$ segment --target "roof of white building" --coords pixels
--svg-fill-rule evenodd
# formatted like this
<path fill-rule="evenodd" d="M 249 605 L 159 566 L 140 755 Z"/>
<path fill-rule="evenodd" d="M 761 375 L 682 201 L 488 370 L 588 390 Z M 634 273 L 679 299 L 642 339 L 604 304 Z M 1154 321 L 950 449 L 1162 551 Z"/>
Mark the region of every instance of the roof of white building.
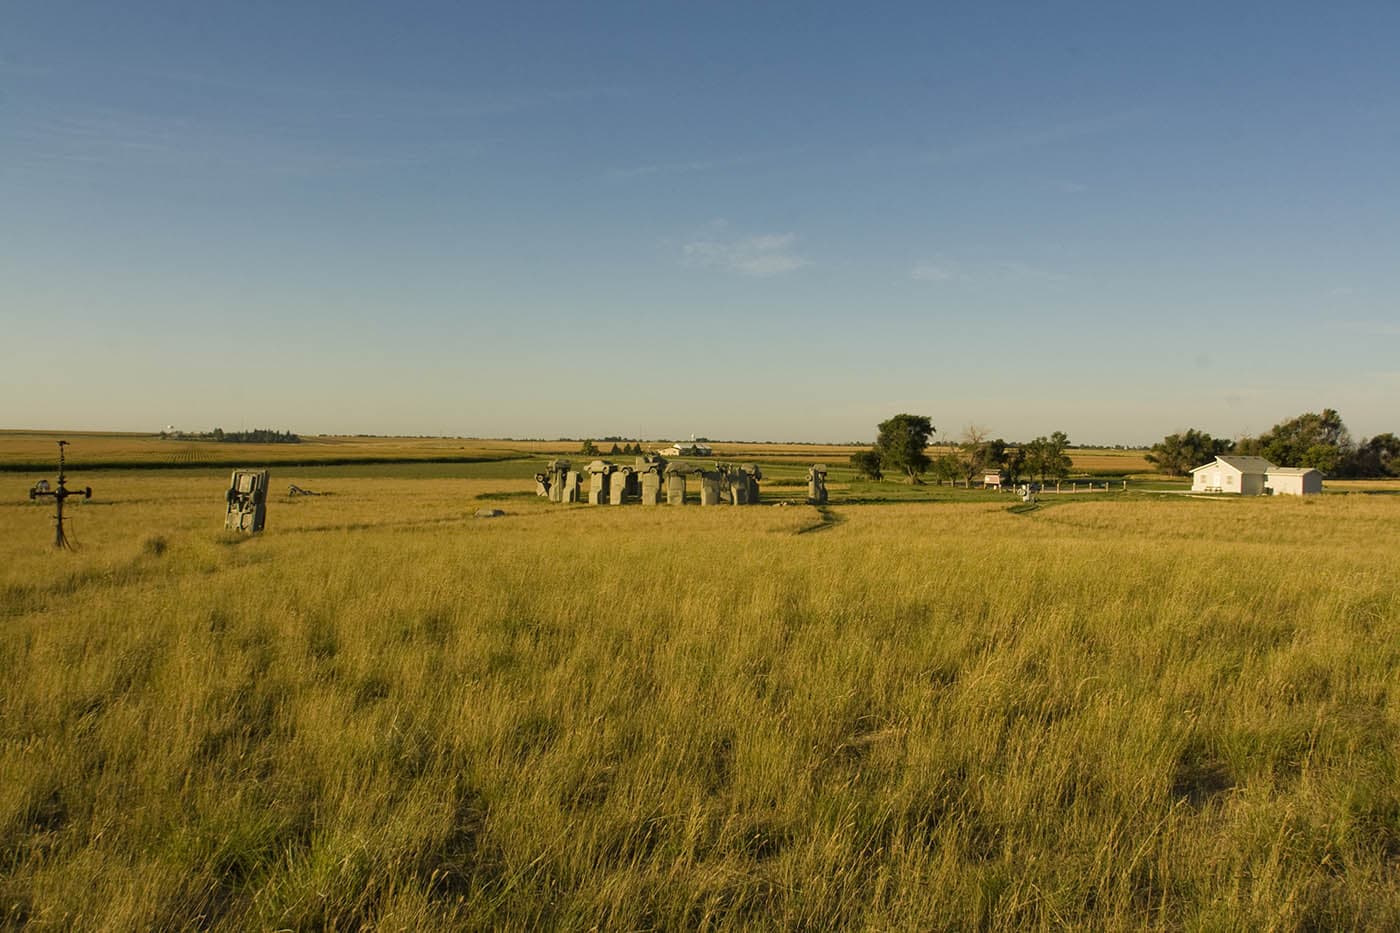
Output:
<path fill-rule="evenodd" d="M 1212 462 L 1202 465 L 1191 470 L 1192 473 L 1213 466 L 1219 463 L 1227 465 L 1243 473 L 1264 473 L 1276 469 L 1273 464 L 1261 457 L 1247 456 L 1216 456 Z"/>
<path fill-rule="evenodd" d="M 1270 467 L 1268 471 L 1270 474 L 1281 475 L 1304 475 L 1310 473 L 1315 473 L 1320 472 L 1313 468 Z"/>

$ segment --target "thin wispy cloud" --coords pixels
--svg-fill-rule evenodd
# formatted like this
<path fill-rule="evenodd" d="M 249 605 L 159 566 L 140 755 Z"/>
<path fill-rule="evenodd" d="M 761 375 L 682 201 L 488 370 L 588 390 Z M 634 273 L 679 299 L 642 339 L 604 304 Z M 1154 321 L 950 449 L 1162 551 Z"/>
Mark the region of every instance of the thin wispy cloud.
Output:
<path fill-rule="evenodd" d="M 742 275 L 754 277 L 769 277 L 790 273 L 812 263 L 795 250 L 797 236 L 793 233 L 767 234 L 726 237 L 727 225 L 720 223 L 711 225 L 710 232 L 693 239 L 682 247 L 686 263 L 695 266 L 719 268 Z"/>
<path fill-rule="evenodd" d="M 911 279 L 922 282 L 950 282 L 962 277 L 958 270 L 945 260 L 918 262 L 912 267 L 909 274 Z"/>
<path fill-rule="evenodd" d="M 992 268 L 1000 277 L 1010 280 L 1034 280 L 1052 282 L 1066 281 L 1071 277 L 1055 270 L 1020 261 L 1008 260 L 1002 260 L 992 264 Z"/>
<path fill-rule="evenodd" d="M 0 52 L 0 74 L 17 77 L 32 78 L 45 78 L 51 76 L 55 70 L 52 66 L 47 65 L 41 66 L 31 62 L 21 61 Z"/>
<path fill-rule="evenodd" d="M 633 95 L 633 89 L 612 85 L 490 87 L 463 94 L 441 89 L 360 82 L 356 79 L 283 81 L 273 75 L 88 64 L 77 63 L 65 71 L 83 74 L 94 91 L 82 102 L 46 81 L 31 82 L 17 93 L 0 126 L 0 146 L 7 143 L 12 166 L 36 172 L 49 164 L 314 175 L 455 162 L 501 142 L 492 117 L 576 107 Z M 0 74 L 49 74 L 0 54 Z M 104 82 L 122 85 L 122 104 L 101 104 Z M 183 103 L 195 92 L 207 105 L 193 111 Z M 160 103 L 149 107 L 128 103 L 134 97 Z"/>
<path fill-rule="evenodd" d="M 346 146 L 310 133 L 291 131 L 269 132 L 254 128 L 99 109 L 78 115 L 36 120 L 7 134 L 19 163 L 70 163 L 166 170 L 208 170 L 303 175 L 350 172 L 427 163 L 436 158 L 460 158 L 475 151 L 482 144 L 468 139 L 443 139 L 427 145 L 384 147 Z"/>
<path fill-rule="evenodd" d="M 607 85 L 573 87 L 571 88 L 526 88 L 504 93 L 484 94 L 472 99 L 455 103 L 443 102 L 440 108 L 445 116 L 480 117 L 511 114 L 551 107 L 588 104 L 613 100 L 624 100 L 637 96 L 637 91 L 630 87 Z"/>
<path fill-rule="evenodd" d="M 936 164 L 961 162 L 1035 149 L 1055 144 L 1115 132 L 1144 114 L 1141 110 L 1134 109 L 1076 120 L 1069 120 L 1044 126 L 1014 129 L 980 138 L 957 141 L 924 153 L 923 161 Z"/>
<path fill-rule="evenodd" d="M 112 71 L 156 87 L 217 91 L 250 111 L 284 111 L 316 106 L 324 116 L 394 118 L 400 122 L 416 119 L 444 119 L 498 116 L 552 107 L 636 97 L 637 88 L 613 84 L 584 84 L 576 86 L 503 85 L 474 89 L 468 93 L 424 86 L 407 87 L 338 74 L 333 80 L 302 77 L 293 81 L 279 76 L 245 72 L 235 73 L 159 67 L 120 66 Z"/>
<path fill-rule="evenodd" d="M 650 164 L 615 170 L 609 173 L 609 177 L 617 179 L 626 179 L 660 175 L 688 174 L 741 165 L 753 161 L 753 157 L 735 157 L 730 159 L 698 160 Z"/>
<path fill-rule="evenodd" d="M 618 168 L 606 173 L 610 178 L 622 180 L 654 176 L 677 175 L 705 172 L 758 164 L 795 155 L 808 150 L 804 145 L 764 151 L 743 153 L 724 157 L 669 161 L 659 161 Z"/>
<path fill-rule="evenodd" d="M 1378 320 L 1351 320 L 1337 322 L 1333 325 L 1336 329 L 1357 336 L 1371 338 L 1391 338 L 1400 337 L 1400 323 Z"/>
<path fill-rule="evenodd" d="M 970 263 L 940 256 L 918 261 L 909 269 L 909 278 L 915 281 L 929 283 L 951 283 L 958 282 L 999 283 L 1032 280 L 1046 282 L 1060 282 L 1069 280 L 1070 276 L 1054 270 L 1015 260 L 995 260 Z"/>

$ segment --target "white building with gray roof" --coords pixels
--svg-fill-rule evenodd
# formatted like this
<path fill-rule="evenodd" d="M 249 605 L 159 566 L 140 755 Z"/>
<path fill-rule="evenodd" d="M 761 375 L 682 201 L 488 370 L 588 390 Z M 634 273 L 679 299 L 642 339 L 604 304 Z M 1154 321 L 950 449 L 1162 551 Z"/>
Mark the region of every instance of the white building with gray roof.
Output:
<path fill-rule="evenodd" d="M 1225 455 L 1216 457 L 1211 462 L 1192 469 L 1192 492 L 1217 493 L 1229 493 L 1241 495 L 1304 495 L 1320 493 L 1322 489 L 1322 474 L 1315 469 L 1278 467 L 1262 457 Z"/>
<path fill-rule="evenodd" d="M 1215 457 L 1214 461 L 1195 468 L 1191 471 L 1193 492 L 1215 492 L 1245 495 L 1261 495 L 1265 493 L 1266 475 L 1275 466 L 1262 457 L 1225 455 Z"/>

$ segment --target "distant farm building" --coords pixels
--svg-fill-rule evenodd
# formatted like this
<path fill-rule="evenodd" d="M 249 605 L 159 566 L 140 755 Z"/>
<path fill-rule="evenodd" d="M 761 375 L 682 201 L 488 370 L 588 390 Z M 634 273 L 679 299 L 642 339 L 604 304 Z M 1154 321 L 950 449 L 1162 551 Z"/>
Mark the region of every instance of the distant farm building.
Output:
<path fill-rule="evenodd" d="M 677 442 L 671 446 L 658 451 L 662 456 L 671 457 L 682 457 L 686 456 L 707 457 L 713 454 L 712 448 L 704 442 L 690 441 L 692 442 Z"/>
<path fill-rule="evenodd" d="M 1192 492 L 1221 492 L 1245 495 L 1262 495 L 1265 491 L 1265 478 L 1268 471 L 1274 469 L 1273 464 L 1261 457 L 1235 456 L 1217 456 L 1213 462 L 1192 469 Z"/>
<path fill-rule="evenodd" d="M 1248 456 L 1216 456 L 1214 461 L 1195 468 L 1191 471 L 1193 492 L 1228 493 L 1243 495 L 1303 495 L 1320 493 L 1322 489 L 1322 478 L 1319 470 L 1277 467 L 1264 458 Z"/>
<path fill-rule="evenodd" d="M 1276 467 L 1270 469 L 1266 476 L 1266 485 L 1272 495 L 1307 495 L 1320 493 L 1322 489 L 1322 475 L 1318 470 L 1309 468 L 1296 468 Z"/>

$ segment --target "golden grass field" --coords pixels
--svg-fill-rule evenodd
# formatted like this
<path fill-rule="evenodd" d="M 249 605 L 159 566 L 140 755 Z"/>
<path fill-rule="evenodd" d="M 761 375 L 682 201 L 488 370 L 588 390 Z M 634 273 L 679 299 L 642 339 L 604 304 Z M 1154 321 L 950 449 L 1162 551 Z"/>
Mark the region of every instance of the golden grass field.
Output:
<path fill-rule="evenodd" d="M 221 531 L 226 470 L 73 472 L 96 496 L 71 509 L 78 553 L 51 552 L 50 508 L 23 500 L 28 474 L 0 474 L 0 913 L 6 925 L 61 929 L 499 929 L 982 928 L 1394 929 L 1400 926 L 1400 535 L 1400 495 L 1336 494 L 1308 500 L 1214 500 L 1140 494 L 1063 497 L 1033 513 L 1011 514 L 1005 494 L 943 490 L 915 504 L 850 505 L 836 483 L 831 507 L 555 507 L 530 495 L 529 463 L 274 469 L 267 533 L 244 540 Z M 287 481 L 329 493 L 287 500 Z M 472 519 L 479 506 L 503 507 L 505 518 Z"/>

